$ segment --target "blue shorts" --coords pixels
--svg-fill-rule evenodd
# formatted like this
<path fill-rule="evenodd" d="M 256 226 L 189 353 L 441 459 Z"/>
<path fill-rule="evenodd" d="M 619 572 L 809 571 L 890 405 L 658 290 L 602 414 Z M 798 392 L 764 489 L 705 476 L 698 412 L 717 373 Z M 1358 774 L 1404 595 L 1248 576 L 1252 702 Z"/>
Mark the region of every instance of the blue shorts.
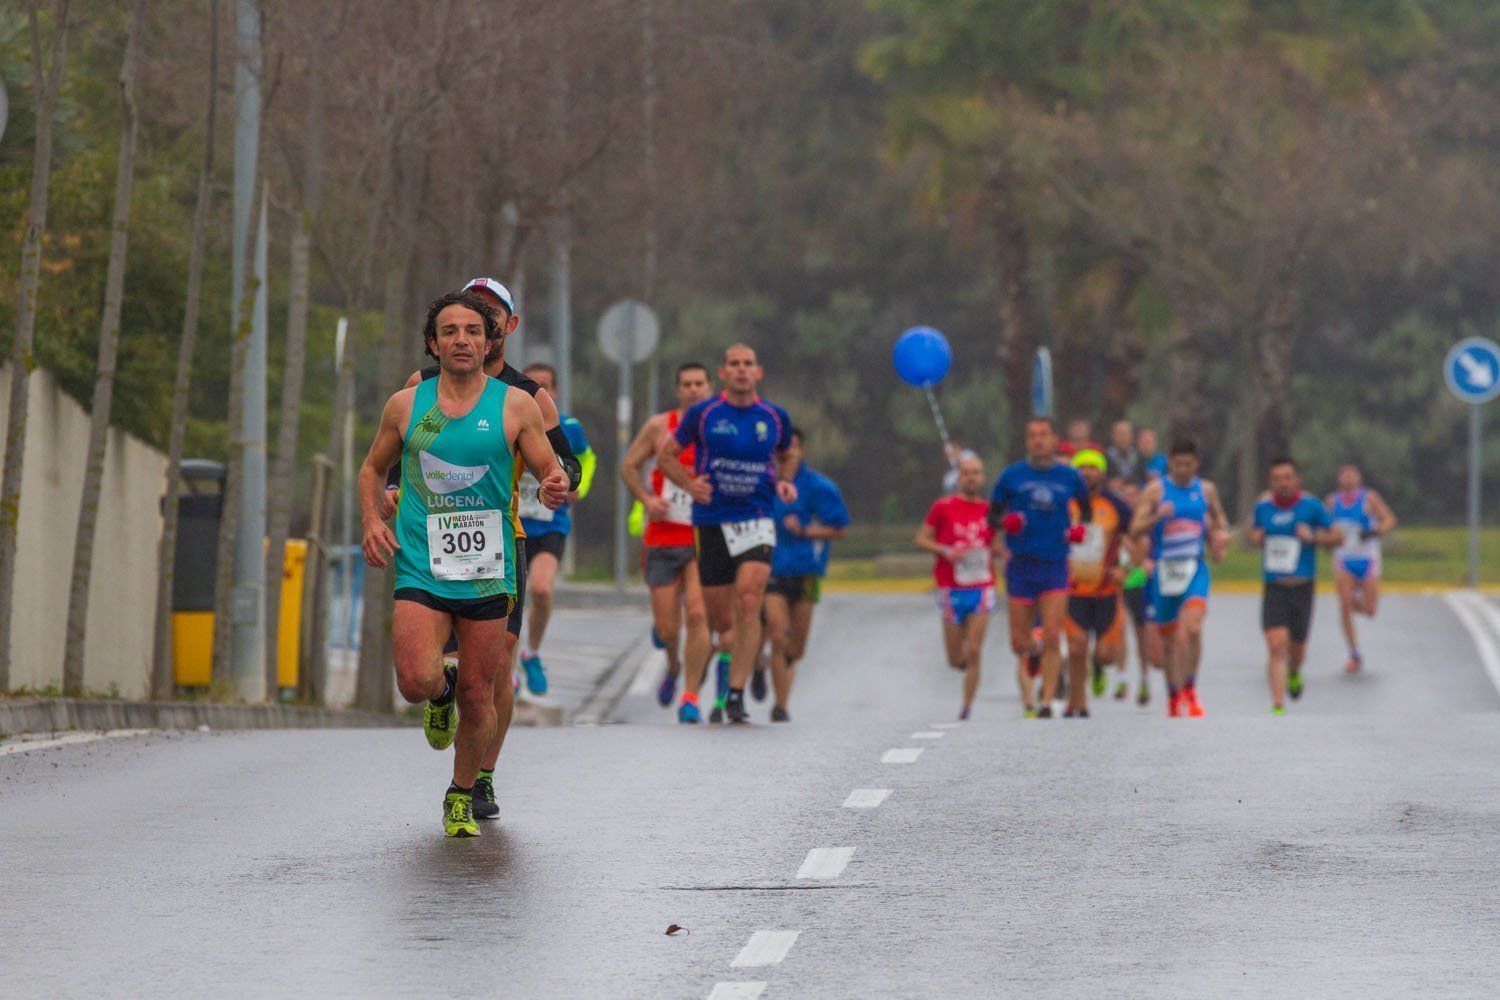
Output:
<path fill-rule="evenodd" d="M 1206 604 L 1209 595 L 1210 573 L 1207 563 L 1200 557 L 1195 574 L 1184 592 L 1176 596 L 1165 596 L 1160 593 L 1157 574 L 1153 573 L 1147 584 L 1147 621 L 1160 626 L 1175 625 L 1183 607 L 1192 602 Z"/>
<path fill-rule="evenodd" d="M 1069 584 L 1069 568 L 1067 560 L 1042 560 L 1021 556 L 1012 555 L 1005 565 L 1005 577 L 1007 596 L 1010 601 L 1032 604 L 1042 597 L 1052 593 L 1067 593 Z"/>
<path fill-rule="evenodd" d="M 995 609 L 997 601 L 995 588 L 990 586 L 971 588 L 937 588 L 937 602 L 946 623 L 953 625 L 962 625 L 976 613 L 989 614 Z"/>
<path fill-rule="evenodd" d="M 1379 558 L 1352 556 L 1336 556 L 1335 563 L 1337 567 L 1358 581 L 1363 581 L 1373 578 L 1379 579 L 1381 571 L 1381 566 Z"/>

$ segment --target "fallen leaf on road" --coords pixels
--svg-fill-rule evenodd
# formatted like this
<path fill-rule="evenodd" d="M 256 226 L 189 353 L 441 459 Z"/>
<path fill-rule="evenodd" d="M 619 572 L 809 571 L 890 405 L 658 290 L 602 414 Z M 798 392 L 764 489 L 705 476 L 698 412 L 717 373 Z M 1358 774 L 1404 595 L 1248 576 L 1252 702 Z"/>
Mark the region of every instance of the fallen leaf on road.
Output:
<path fill-rule="evenodd" d="M 691 933 L 686 927 L 673 923 L 668 926 L 665 933 L 669 936 L 675 935 L 679 933 Z"/>

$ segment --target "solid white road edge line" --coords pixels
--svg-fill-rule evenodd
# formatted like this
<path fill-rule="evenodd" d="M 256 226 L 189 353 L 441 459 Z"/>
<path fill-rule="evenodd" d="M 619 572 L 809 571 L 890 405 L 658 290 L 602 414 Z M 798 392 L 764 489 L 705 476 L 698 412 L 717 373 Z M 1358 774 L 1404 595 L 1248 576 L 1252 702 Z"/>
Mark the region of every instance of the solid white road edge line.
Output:
<path fill-rule="evenodd" d="M 831 879 L 839 876 L 852 858 L 855 851 L 855 847 L 811 848 L 797 874 L 797 878 L 818 879 Z"/>
<path fill-rule="evenodd" d="M 766 983 L 762 981 L 750 981 L 746 982 L 718 982 L 708 996 L 708 1000 L 757 1000 L 763 993 L 766 987 Z"/>
<path fill-rule="evenodd" d="M 777 931 L 755 931 L 746 945 L 731 963 L 731 967 L 757 967 L 778 964 L 783 961 L 800 934 L 800 931 L 777 930 Z"/>
<path fill-rule="evenodd" d="M 629 686 L 628 694 L 632 696 L 642 696 L 654 693 L 667 661 L 665 651 L 654 649 L 649 654 L 643 657 Z"/>
<path fill-rule="evenodd" d="M 877 807 L 882 804 L 891 793 L 891 789 L 858 788 L 853 790 L 843 804 L 845 808 L 862 809 L 869 809 Z"/>
<path fill-rule="evenodd" d="M 0 756 L 70 745 L 82 744 L 101 740 L 141 735 L 153 731 L 145 729 L 122 729 L 118 730 L 72 733 L 52 738 L 27 740 L 23 739 L 16 742 L 0 745 Z"/>
<path fill-rule="evenodd" d="M 881 757 L 881 762 L 887 764 L 907 764 L 916 762 L 922 753 L 924 748 L 916 747 L 906 747 L 904 748 L 894 748 L 886 750 Z"/>
<path fill-rule="evenodd" d="M 1500 693 L 1500 649 L 1480 620 L 1481 614 L 1500 634 L 1500 613 L 1481 595 L 1473 591 L 1446 592 L 1444 600 L 1470 634 L 1492 684 Z"/>

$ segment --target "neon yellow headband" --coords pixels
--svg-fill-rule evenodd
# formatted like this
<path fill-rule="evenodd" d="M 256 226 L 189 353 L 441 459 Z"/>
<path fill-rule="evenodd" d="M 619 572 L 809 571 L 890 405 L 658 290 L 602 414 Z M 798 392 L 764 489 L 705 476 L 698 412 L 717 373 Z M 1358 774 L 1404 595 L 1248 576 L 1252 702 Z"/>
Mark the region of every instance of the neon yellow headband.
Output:
<path fill-rule="evenodd" d="M 1072 459 L 1073 468 L 1093 467 L 1102 473 L 1107 471 L 1107 461 L 1104 455 L 1096 449 L 1084 449 L 1077 452 Z"/>

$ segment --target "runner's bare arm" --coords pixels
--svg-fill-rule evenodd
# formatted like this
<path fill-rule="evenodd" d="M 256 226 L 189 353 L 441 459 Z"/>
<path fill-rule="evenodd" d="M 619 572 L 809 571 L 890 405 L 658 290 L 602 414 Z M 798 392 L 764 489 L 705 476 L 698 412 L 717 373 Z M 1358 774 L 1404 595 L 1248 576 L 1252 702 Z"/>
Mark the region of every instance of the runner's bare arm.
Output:
<path fill-rule="evenodd" d="M 566 502 L 570 487 L 569 477 L 559 461 L 545 430 L 543 411 L 531 396 L 523 392 L 507 393 L 507 412 L 515 416 L 516 433 L 515 452 L 539 482 L 538 497 L 548 509 L 556 509 Z"/>
<path fill-rule="evenodd" d="M 1230 537 L 1230 523 L 1224 510 L 1215 484 L 1208 480 L 1202 480 L 1202 487 L 1208 510 L 1209 552 L 1210 558 L 1216 562 L 1220 561 L 1224 558 Z"/>
<path fill-rule="evenodd" d="M 935 528 L 924 521 L 919 528 L 914 540 L 916 547 L 947 560 L 951 561 L 952 553 L 950 548 L 936 542 Z"/>
<path fill-rule="evenodd" d="M 402 448 L 402 429 L 409 415 L 413 391 L 404 389 L 389 398 L 383 410 L 375 438 L 358 474 L 358 493 L 363 531 L 362 548 L 367 564 L 375 568 L 385 568 L 399 545 L 386 521 L 388 514 L 383 510 L 382 499 L 387 471 L 400 460 Z"/>
<path fill-rule="evenodd" d="M 684 446 L 678 443 L 675 433 L 666 436 L 657 454 L 657 467 L 667 479 L 688 491 L 698 503 L 708 503 L 713 493 L 711 484 L 707 477 L 694 477 L 679 459 Z"/>
<path fill-rule="evenodd" d="M 646 421 L 628 447 L 619 467 L 619 472 L 626 487 L 636 500 L 643 504 L 649 517 L 659 519 L 667 514 L 667 503 L 648 490 L 645 484 L 644 469 L 646 463 L 657 453 L 666 417 L 659 414 Z"/>
<path fill-rule="evenodd" d="M 421 370 L 415 370 L 410 376 L 402 388 L 411 388 L 419 384 L 422 380 L 422 375 Z"/>
<path fill-rule="evenodd" d="M 1128 533 L 1133 537 L 1143 536 L 1153 527 L 1161 515 L 1158 509 L 1163 495 L 1163 490 L 1160 479 L 1154 479 L 1143 488 L 1135 506 Z"/>

